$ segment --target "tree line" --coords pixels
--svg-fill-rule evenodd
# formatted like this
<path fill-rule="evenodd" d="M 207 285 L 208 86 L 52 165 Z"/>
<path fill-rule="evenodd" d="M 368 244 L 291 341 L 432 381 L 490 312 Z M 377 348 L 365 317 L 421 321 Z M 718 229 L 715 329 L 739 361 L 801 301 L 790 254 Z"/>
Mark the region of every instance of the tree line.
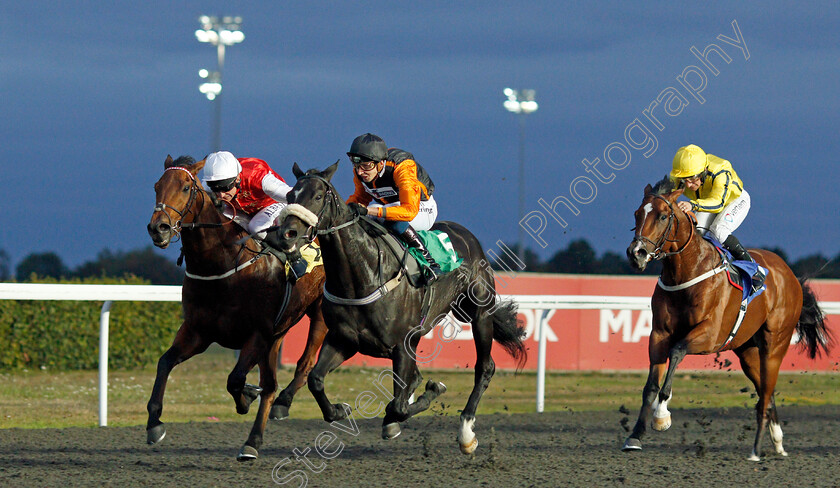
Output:
<path fill-rule="evenodd" d="M 185 272 L 171 260 L 157 253 L 151 245 L 141 249 L 126 252 L 103 250 L 95 258 L 73 269 L 67 267 L 59 255 L 54 252 L 34 253 L 28 255 L 12 269 L 9 257 L 5 250 L 0 249 L 0 282 L 14 279 L 19 282 L 30 281 L 33 276 L 59 278 L 115 277 L 134 276 L 148 280 L 151 284 L 181 284 Z M 535 252 L 528 248 L 523 252 L 524 272 L 582 274 L 608 274 L 613 275 L 636 274 L 659 275 L 662 263 L 654 262 L 642 274 L 631 268 L 625 255 L 609 251 L 599 255 L 585 239 L 570 241 L 566 248 L 559 250 L 546 260 L 542 260 Z M 828 259 L 820 254 L 814 254 L 791 262 L 785 252 L 778 248 L 768 248 L 784 259 L 798 276 L 817 278 L 840 278 L 840 254 Z M 511 250 L 518 255 L 518 245 L 508 245 Z M 502 267 L 496 267 L 494 262 L 494 269 L 506 270 Z"/>

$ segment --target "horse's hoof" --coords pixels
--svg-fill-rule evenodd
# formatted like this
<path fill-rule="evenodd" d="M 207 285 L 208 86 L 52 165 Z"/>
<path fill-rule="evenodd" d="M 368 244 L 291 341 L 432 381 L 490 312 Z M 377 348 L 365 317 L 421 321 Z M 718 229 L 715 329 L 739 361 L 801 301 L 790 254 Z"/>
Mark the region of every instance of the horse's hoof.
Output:
<path fill-rule="evenodd" d="M 243 462 L 245 461 L 249 461 L 257 459 L 258 455 L 258 451 L 254 448 L 248 445 L 244 445 L 237 456 L 237 461 Z"/>
<path fill-rule="evenodd" d="M 398 422 L 394 422 L 383 426 L 382 431 L 382 439 L 389 440 L 397 437 L 401 434 L 401 430 L 400 426 Z"/>
<path fill-rule="evenodd" d="M 336 420 L 342 420 L 347 418 L 351 415 L 352 411 L 352 407 L 347 403 L 342 403 L 340 404 L 336 404 L 334 405 L 336 412 Z"/>
<path fill-rule="evenodd" d="M 283 420 L 289 417 L 289 407 L 285 405 L 273 405 L 270 411 L 269 418 L 272 420 Z"/>
<path fill-rule="evenodd" d="M 747 458 L 750 461 L 757 462 L 761 461 L 760 457 L 754 453 L 750 453 L 752 454 Z"/>
<path fill-rule="evenodd" d="M 654 417 L 652 425 L 653 430 L 660 431 L 664 431 L 670 428 L 672 424 L 671 416 L 670 415 L 666 417 L 658 418 Z"/>
<path fill-rule="evenodd" d="M 467 444 L 460 444 L 459 442 L 461 452 L 466 455 L 469 455 L 475 452 L 478 444 L 477 437 L 474 437 L 472 441 Z"/>
<path fill-rule="evenodd" d="M 642 450 L 642 446 L 640 440 L 632 437 L 626 440 L 621 450 L 625 452 Z"/>
<path fill-rule="evenodd" d="M 147 444 L 152 445 L 156 444 L 165 438 L 166 432 L 164 424 L 160 424 L 147 430 Z"/>
<path fill-rule="evenodd" d="M 447 389 L 444 383 L 440 382 L 436 382 L 432 380 L 429 380 L 426 386 L 426 391 L 430 391 L 434 392 L 436 396 L 441 395 L 445 393 Z"/>

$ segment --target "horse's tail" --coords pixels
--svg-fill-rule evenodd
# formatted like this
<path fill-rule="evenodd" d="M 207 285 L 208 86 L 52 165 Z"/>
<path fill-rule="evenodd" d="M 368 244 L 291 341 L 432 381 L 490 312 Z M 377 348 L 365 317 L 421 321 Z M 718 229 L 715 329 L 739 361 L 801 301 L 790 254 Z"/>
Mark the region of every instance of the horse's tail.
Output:
<path fill-rule="evenodd" d="M 800 338 L 799 343 L 803 345 L 811 359 L 815 358 L 823 352 L 827 354 L 832 345 L 833 341 L 830 331 L 826 328 L 824 318 L 824 313 L 819 306 L 816 296 L 807 283 L 807 278 L 799 278 L 803 294 L 803 304 L 799 320 L 796 326 L 796 330 Z"/>
<path fill-rule="evenodd" d="M 527 359 L 527 352 L 523 340 L 526 334 L 524 327 L 517 321 L 518 305 L 514 300 L 503 300 L 495 309 L 492 314 L 493 322 L 493 339 L 499 343 L 516 361 L 517 370 L 521 370 Z"/>

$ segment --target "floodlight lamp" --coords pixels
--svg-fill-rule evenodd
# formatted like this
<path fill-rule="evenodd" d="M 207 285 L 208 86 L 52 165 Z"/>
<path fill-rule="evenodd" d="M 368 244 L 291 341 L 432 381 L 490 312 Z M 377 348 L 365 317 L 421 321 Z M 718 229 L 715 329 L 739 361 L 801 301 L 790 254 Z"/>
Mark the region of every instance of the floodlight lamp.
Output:
<path fill-rule="evenodd" d="M 519 103 L 522 112 L 527 114 L 533 112 L 537 110 L 538 106 L 537 102 L 531 100 L 527 100 Z"/>
<path fill-rule="evenodd" d="M 200 69 L 198 73 L 201 79 L 202 78 L 207 78 L 209 75 L 209 71 L 206 69 Z"/>
<path fill-rule="evenodd" d="M 504 101 L 504 107 L 509 111 L 515 113 L 520 113 L 522 110 L 521 104 L 514 100 L 509 100 L 511 99 Z"/>

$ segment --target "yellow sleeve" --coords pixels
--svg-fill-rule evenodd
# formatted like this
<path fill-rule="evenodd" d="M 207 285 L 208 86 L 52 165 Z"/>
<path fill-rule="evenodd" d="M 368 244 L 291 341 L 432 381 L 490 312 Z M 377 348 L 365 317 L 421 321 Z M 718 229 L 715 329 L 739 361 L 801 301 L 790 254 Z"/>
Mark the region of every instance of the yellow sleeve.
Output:
<path fill-rule="evenodd" d="M 377 217 L 381 217 L 393 221 L 411 221 L 416 217 L 419 211 L 421 184 L 417 178 L 416 165 L 413 160 L 405 160 L 396 167 L 393 176 L 396 185 L 397 185 L 400 204 L 401 205 L 387 208 L 383 207 L 378 209 Z"/>
<path fill-rule="evenodd" d="M 724 170 L 715 177 L 709 193 L 702 198 L 691 200 L 692 206 L 692 210 L 713 213 L 720 213 L 724 208 L 733 183 L 731 175 L 731 172 Z"/>

